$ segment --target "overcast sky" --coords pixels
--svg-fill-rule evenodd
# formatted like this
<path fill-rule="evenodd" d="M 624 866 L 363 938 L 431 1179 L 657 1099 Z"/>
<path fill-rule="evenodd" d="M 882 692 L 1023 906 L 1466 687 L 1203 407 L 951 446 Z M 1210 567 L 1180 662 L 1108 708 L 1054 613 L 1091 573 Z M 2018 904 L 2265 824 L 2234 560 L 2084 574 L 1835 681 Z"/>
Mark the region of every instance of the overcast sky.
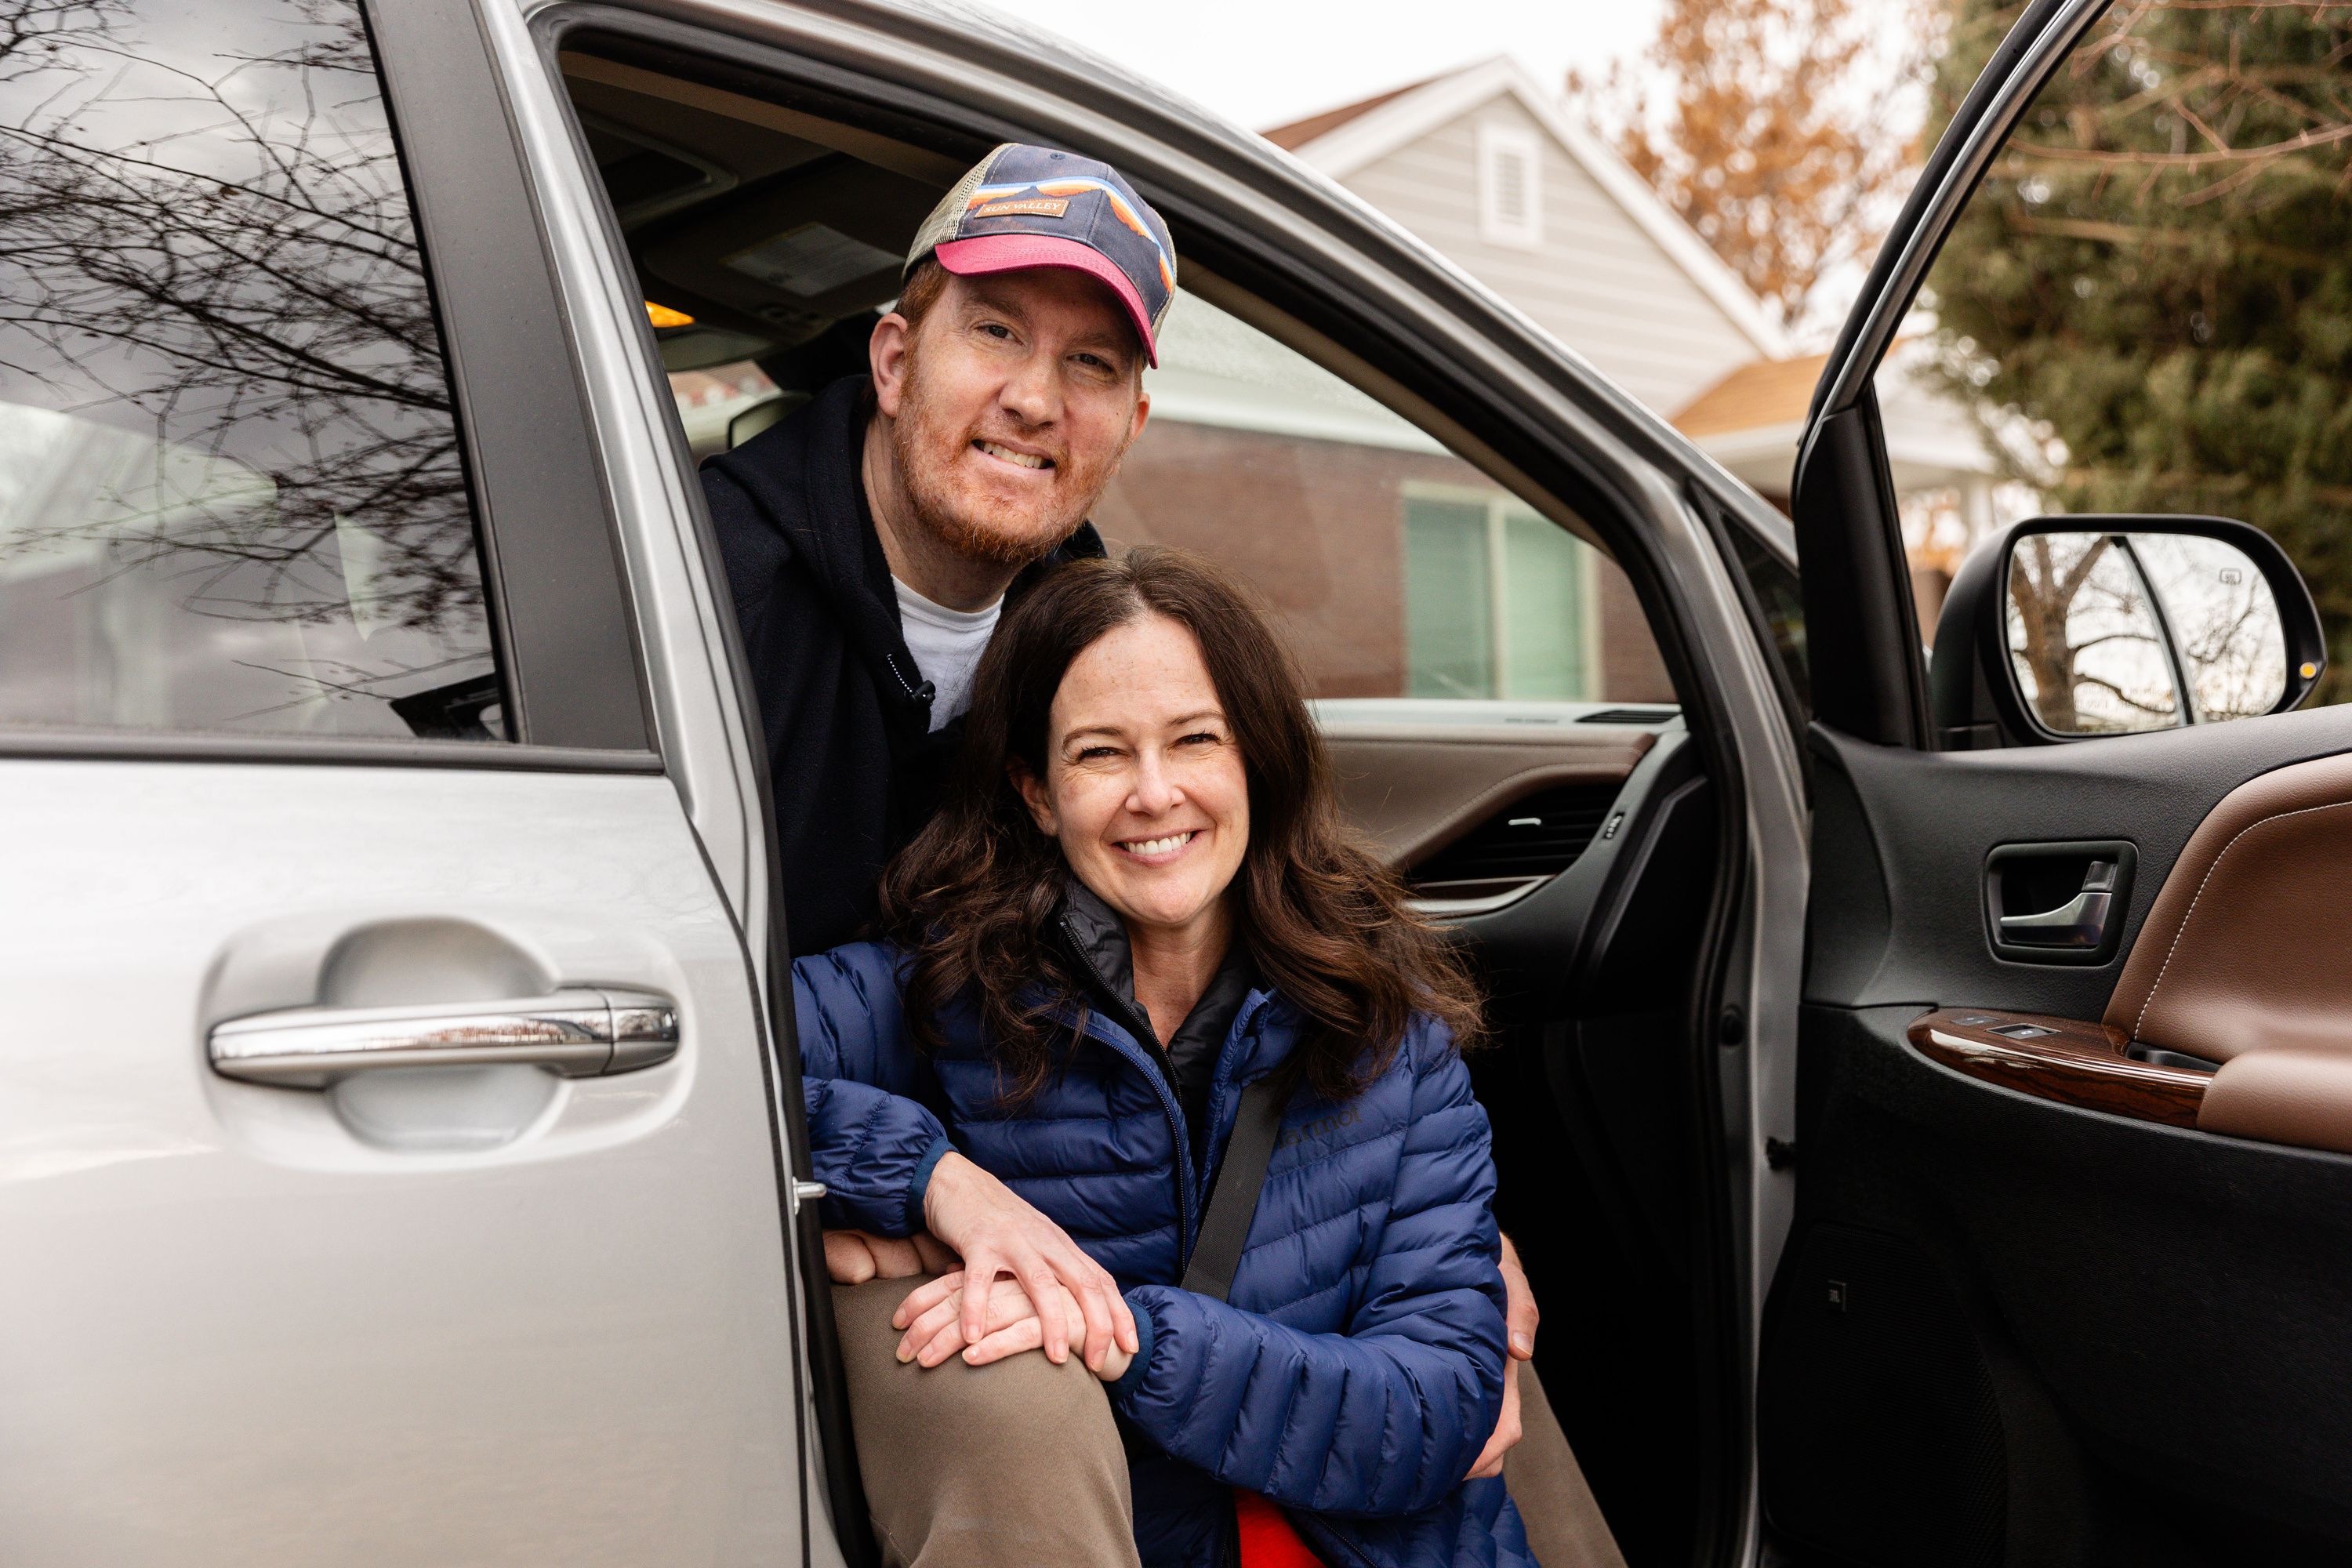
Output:
<path fill-rule="evenodd" d="M 1187 0 L 1174 6 L 1108 0 L 982 0 L 990 5 L 1077 42 L 1254 130 L 1265 128 L 1497 54 L 1513 54 L 1545 85 L 1556 87 L 1570 66 L 1598 76 L 1612 59 L 1638 55 L 1654 31 L 1661 0 Z"/>

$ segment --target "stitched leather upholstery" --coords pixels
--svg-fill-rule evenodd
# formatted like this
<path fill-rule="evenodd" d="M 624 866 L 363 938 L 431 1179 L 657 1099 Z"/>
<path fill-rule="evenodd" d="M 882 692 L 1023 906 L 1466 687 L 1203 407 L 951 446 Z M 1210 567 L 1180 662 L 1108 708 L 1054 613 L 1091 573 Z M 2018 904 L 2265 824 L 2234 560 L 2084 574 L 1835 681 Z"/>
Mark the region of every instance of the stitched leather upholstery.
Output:
<path fill-rule="evenodd" d="M 2204 1095 L 2197 1124 L 2205 1130 L 2288 1144 L 2352 1152 L 2352 756 L 2340 755 L 2284 767 L 2251 779 L 2221 800 L 2192 836 L 2156 899 L 2105 1012 L 2105 1021 L 2140 1042 L 2224 1063 Z"/>
<path fill-rule="evenodd" d="M 2224 797 L 2192 835 L 2151 908 L 2105 1014 L 2105 1021 L 2149 1045 L 2225 1061 L 2258 1048 L 2287 1045 L 2352 1048 L 2352 756 L 2333 756 L 2259 774 Z"/>

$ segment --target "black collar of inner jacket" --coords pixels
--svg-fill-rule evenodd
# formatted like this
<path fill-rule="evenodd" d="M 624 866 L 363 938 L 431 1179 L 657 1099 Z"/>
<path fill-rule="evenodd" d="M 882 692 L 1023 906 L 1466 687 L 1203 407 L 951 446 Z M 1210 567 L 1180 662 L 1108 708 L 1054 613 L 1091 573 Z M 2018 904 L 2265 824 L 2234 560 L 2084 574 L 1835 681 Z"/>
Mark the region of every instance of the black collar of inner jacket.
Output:
<path fill-rule="evenodd" d="M 1090 981 L 1096 1002 L 1162 1063 L 1198 1137 L 1219 1055 L 1256 978 L 1244 943 L 1234 941 L 1205 991 L 1163 1048 L 1134 992 L 1131 946 L 1121 919 L 1104 900 L 1072 877 L 1066 885 L 1059 924 L 1070 952 Z"/>

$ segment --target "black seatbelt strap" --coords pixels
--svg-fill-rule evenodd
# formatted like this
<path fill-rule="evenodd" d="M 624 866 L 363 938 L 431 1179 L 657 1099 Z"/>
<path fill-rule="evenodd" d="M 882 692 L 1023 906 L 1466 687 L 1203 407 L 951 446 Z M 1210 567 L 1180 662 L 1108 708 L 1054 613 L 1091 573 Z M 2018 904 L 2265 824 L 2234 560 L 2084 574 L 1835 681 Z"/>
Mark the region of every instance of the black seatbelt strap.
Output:
<path fill-rule="evenodd" d="M 1286 1095 L 1277 1081 L 1287 1075 L 1275 1072 L 1243 1089 L 1234 1124 L 1213 1195 L 1202 1220 L 1199 1237 L 1182 1280 L 1182 1288 L 1221 1300 L 1227 1300 L 1280 1131 Z"/>

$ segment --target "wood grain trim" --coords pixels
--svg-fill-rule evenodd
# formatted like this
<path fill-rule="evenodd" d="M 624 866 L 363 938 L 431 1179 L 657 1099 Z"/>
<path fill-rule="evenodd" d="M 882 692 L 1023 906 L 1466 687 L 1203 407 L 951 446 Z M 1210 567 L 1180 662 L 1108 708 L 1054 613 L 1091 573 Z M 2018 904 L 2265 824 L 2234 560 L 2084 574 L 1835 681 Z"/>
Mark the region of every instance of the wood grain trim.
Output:
<path fill-rule="evenodd" d="M 2197 1127 L 2199 1112 L 2212 1074 L 2140 1062 L 2126 1055 L 2131 1037 L 2111 1025 L 1991 1010 L 1942 1009 L 1925 1015 L 1909 1025 L 1907 1037 L 1913 1047 L 1929 1058 L 1980 1080 L 2062 1103 L 2185 1128 Z M 1996 1031 L 2022 1028 L 2042 1028 L 2050 1033 L 2021 1039 Z"/>

